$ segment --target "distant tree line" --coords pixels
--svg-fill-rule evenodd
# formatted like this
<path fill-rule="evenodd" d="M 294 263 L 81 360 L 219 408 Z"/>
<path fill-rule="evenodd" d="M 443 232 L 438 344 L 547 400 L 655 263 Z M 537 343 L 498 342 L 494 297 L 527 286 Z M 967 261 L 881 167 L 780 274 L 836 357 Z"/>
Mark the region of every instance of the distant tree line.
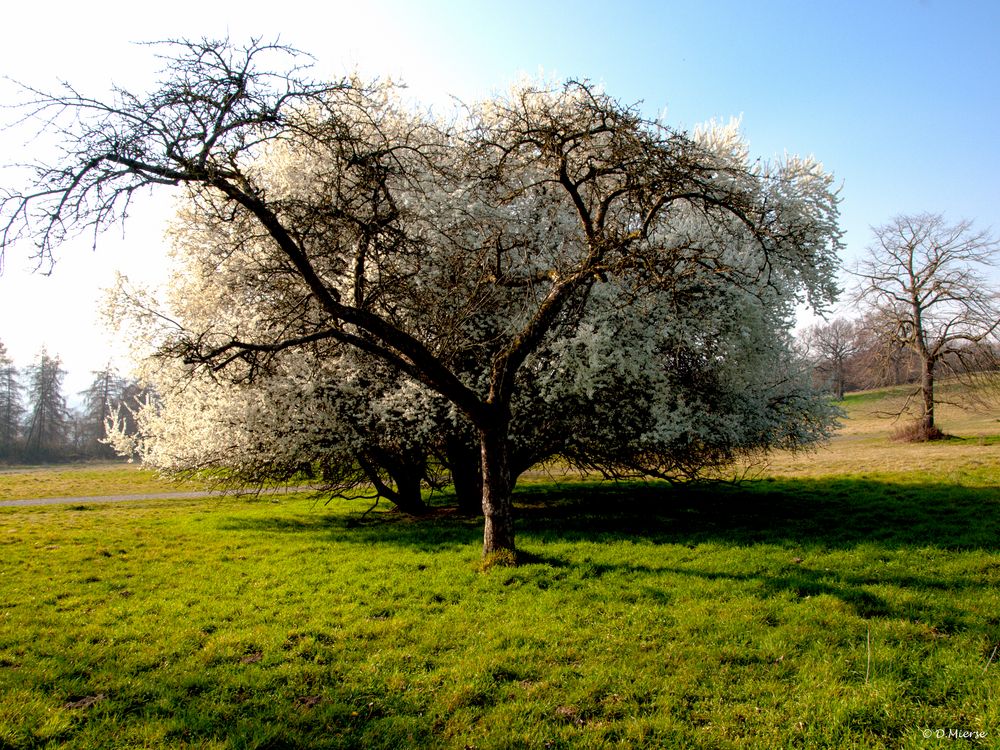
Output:
<path fill-rule="evenodd" d="M 848 392 L 892 386 L 919 384 L 922 377 L 921 360 L 917 353 L 886 338 L 879 320 L 867 316 L 856 319 L 838 318 L 811 326 L 801 334 L 801 341 L 813 366 L 815 385 L 825 389 L 839 401 Z M 968 343 L 945 355 L 946 370 L 953 375 L 988 372 L 995 370 L 1000 359 L 1000 346 L 992 342 Z"/>
<path fill-rule="evenodd" d="M 64 390 L 65 371 L 59 358 L 43 348 L 34 362 L 22 371 L 16 367 L 4 344 L 0 341 L 0 463 L 24 462 L 41 463 L 96 459 L 115 459 L 115 449 L 104 443 L 109 419 L 117 419 L 118 429 L 135 430 L 132 413 L 147 397 L 147 392 L 136 383 L 123 377 L 110 365 L 94 373 L 90 387 L 79 394 L 83 400 L 79 408 L 69 408 Z"/>

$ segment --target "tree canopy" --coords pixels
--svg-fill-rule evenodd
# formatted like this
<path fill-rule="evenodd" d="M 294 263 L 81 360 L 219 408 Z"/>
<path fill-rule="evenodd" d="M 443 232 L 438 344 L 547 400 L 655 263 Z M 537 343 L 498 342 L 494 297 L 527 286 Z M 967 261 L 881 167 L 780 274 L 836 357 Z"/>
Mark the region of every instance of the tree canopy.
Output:
<path fill-rule="evenodd" d="M 174 43 L 159 87 L 144 95 L 119 91 L 108 104 L 67 89 L 52 95 L 33 91 L 33 112 L 63 130 L 64 159 L 37 167 L 34 187 L 5 193 L 3 248 L 24 234 L 34 238 L 42 259 L 69 233 L 122 220 L 136 191 L 169 184 L 183 196 L 177 235 L 192 276 L 178 287 L 186 313 L 159 342 L 158 355 L 186 379 L 238 388 L 262 384 L 298 388 L 285 430 L 298 435 L 312 422 L 306 411 L 319 403 L 342 435 L 365 424 L 364 410 L 376 410 L 369 437 L 384 432 L 384 415 L 421 425 L 449 420 L 478 453 L 486 555 L 515 549 L 511 491 L 532 433 L 548 423 L 536 405 L 560 404 L 549 412 L 563 439 L 556 450 L 578 462 L 641 470 L 668 469 L 773 447 L 802 445 L 823 434 L 830 415 L 796 373 L 787 339 L 793 306 L 803 300 L 820 307 L 832 299 L 839 235 L 838 202 L 830 176 L 813 160 L 790 157 L 772 164 L 752 159 L 735 126 L 711 126 L 689 135 L 644 117 L 587 82 L 519 86 L 445 120 L 402 103 L 393 86 L 348 79 L 322 84 L 306 79 L 293 50 L 273 45 L 203 41 Z M 337 397 L 357 393 L 358 412 L 344 419 L 322 394 L 326 384 Z M 636 395 L 603 402 L 598 394 Z"/>

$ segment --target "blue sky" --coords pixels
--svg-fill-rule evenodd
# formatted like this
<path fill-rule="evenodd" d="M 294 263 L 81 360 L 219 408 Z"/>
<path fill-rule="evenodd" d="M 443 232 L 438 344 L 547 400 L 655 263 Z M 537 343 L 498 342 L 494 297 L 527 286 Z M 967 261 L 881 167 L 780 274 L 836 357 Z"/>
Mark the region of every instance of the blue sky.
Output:
<path fill-rule="evenodd" d="M 24 4 L 7 11 L 0 35 L 0 73 L 43 86 L 63 77 L 89 92 L 103 93 L 111 83 L 142 89 L 157 69 L 149 49 L 131 43 L 171 37 L 275 36 L 316 56 L 316 75 L 338 76 L 351 70 L 406 81 L 415 98 L 446 110 L 453 96 L 470 101 L 502 89 L 522 74 L 591 79 L 625 102 L 642 101 L 645 113 L 680 127 L 739 116 L 754 154 L 767 159 L 787 152 L 816 155 L 842 184 L 842 216 L 849 264 L 869 242 L 869 228 L 901 213 L 939 212 L 999 230 L 1000 110 L 1000 2 L 893 0 L 861 2 L 553 2 L 409 2 L 395 1 L 257 4 L 178 0 L 165 6 L 117 2 Z M 116 269 L 155 281 L 162 269 L 161 223 L 168 208 L 153 203 L 137 211 L 132 225 L 106 236 L 94 254 L 86 242 L 65 247 L 51 277 L 31 276 L 26 259 L 30 248 L 13 248 L 0 281 L 0 336 L 21 366 L 28 365 L 43 344 L 62 357 L 71 374 L 67 391 L 84 388 L 88 372 L 105 362 L 111 343 L 92 312 Z M 10 132 L 0 135 L 0 164 L 22 158 L 24 137 Z M 11 103 L 15 96 L 10 86 L 0 86 L 0 103 Z"/>

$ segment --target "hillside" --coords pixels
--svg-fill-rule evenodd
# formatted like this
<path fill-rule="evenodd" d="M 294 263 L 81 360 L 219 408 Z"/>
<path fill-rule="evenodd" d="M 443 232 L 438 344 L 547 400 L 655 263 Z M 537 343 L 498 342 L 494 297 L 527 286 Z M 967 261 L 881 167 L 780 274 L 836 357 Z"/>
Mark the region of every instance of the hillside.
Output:
<path fill-rule="evenodd" d="M 938 425 L 952 438 L 944 441 L 920 444 L 908 444 L 892 440 L 892 434 L 907 418 L 892 418 L 905 404 L 910 387 L 896 387 L 850 393 L 841 404 L 844 414 L 841 427 L 828 444 L 811 451 L 795 454 L 776 454 L 769 459 L 764 474 L 777 477 L 812 477 L 838 475 L 848 477 L 877 476 L 885 480 L 911 482 L 929 480 L 959 483 L 1000 484 L 1000 398 L 982 389 L 975 393 L 960 384 L 948 383 L 939 387 L 943 398 L 957 401 L 959 396 L 969 405 L 966 409 L 949 404 L 938 405 L 936 412 Z"/>

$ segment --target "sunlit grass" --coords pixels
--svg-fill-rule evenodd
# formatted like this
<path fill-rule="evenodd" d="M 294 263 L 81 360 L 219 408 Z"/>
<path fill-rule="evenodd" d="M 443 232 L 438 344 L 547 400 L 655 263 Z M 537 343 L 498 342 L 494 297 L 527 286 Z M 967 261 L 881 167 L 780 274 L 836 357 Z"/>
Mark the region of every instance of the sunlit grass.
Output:
<path fill-rule="evenodd" d="M 478 523 L 446 514 L 417 523 L 386 513 L 360 520 L 361 506 L 320 507 L 304 497 L 264 503 L 224 499 L 7 509 L 0 512 L 0 668 L 0 741 L 7 747 L 604 747 L 919 747 L 925 726 L 992 732 L 998 724 L 996 664 L 986 666 L 1000 635 L 1000 502 L 990 488 L 909 485 L 843 480 L 775 480 L 738 488 L 673 489 L 662 486 L 534 485 L 519 494 L 521 567 L 478 573 Z"/>
<path fill-rule="evenodd" d="M 937 424 L 947 433 L 965 438 L 974 438 L 1000 434 L 1000 381 L 983 381 L 978 384 L 967 384 L 952 380 L 938 383 L 935 391 L 939 402 L 935 408 Z M 917 386 L 908 385 L 851 393 L 847 394 L 841 405 L 847 416 L 840 434 L 847 436 L 889 434 L 898 422 L 916 418 L 919 399 Z"/>
<path fill-rule="evenodd" d="M 156 472 L 135 464 L 119 463 L 102 463 L 59 466 L 31 467 L 0 467 L 0 501 L 34 498 L 74 497 L 171 492 L 204 488 L 204 484 L 190 480 L 176 481 L 161 476 Z"/>
<path fill-rule="evenodd" d="M 902 407 L 912 387 L 906 386 L 849 394 L 840 405 L 846 414 L 841 427 L 830 442 L 813 450 L 795 454 L 780 453 L 770 456 L 765 466 L 755 469 L 769 476 L 802 477 L 842 476 L 847 477 L 877 477 L 887 481 L 964 483 L 1000 485 L 1000 405 L 984 390 L 978 400 L 967 401 L 967 409 L 944 403 L 936 409 L 938 426 L 952 439 L 924 444 L 908 444 L 892 440 L 891 435 L 902 419 L 913 418 L 909 414 L 894 420 L 890 415 Z M 958 396 L 966 388 L 956 383 L 942 386 L 944 397 Z"/>
<path fill-rule="evenodd" d="M 361 517 L 368 503 L 321 505 L 303 495 L 261 501 L 221 498 L 0 509 L 0 748 L 772 748 L 860 748 L 941 747 L 935 732 L 963 732 L 972 746 L 995 747 L 1000 726 L 997 647 L 1000 642 L 1000 463 L 996 433 L 943 417 L 944 429 L 967 439 L 909 446 L 888 441 L 890 426 L 858 410 L 879 403 L 872 397 L 846 403 L 849 417 L 842 435 L 816 454 L 775 458 L 769 474 L 738 486 L 599 485 L 547 476 L 524 484 L 517 495 L 520 566 L 479 572 L 480 524 L 445 510 L 419 521 L 380 511 Z M 88 480 L 99 495 L 142 473 L 120 466 Z"/>

